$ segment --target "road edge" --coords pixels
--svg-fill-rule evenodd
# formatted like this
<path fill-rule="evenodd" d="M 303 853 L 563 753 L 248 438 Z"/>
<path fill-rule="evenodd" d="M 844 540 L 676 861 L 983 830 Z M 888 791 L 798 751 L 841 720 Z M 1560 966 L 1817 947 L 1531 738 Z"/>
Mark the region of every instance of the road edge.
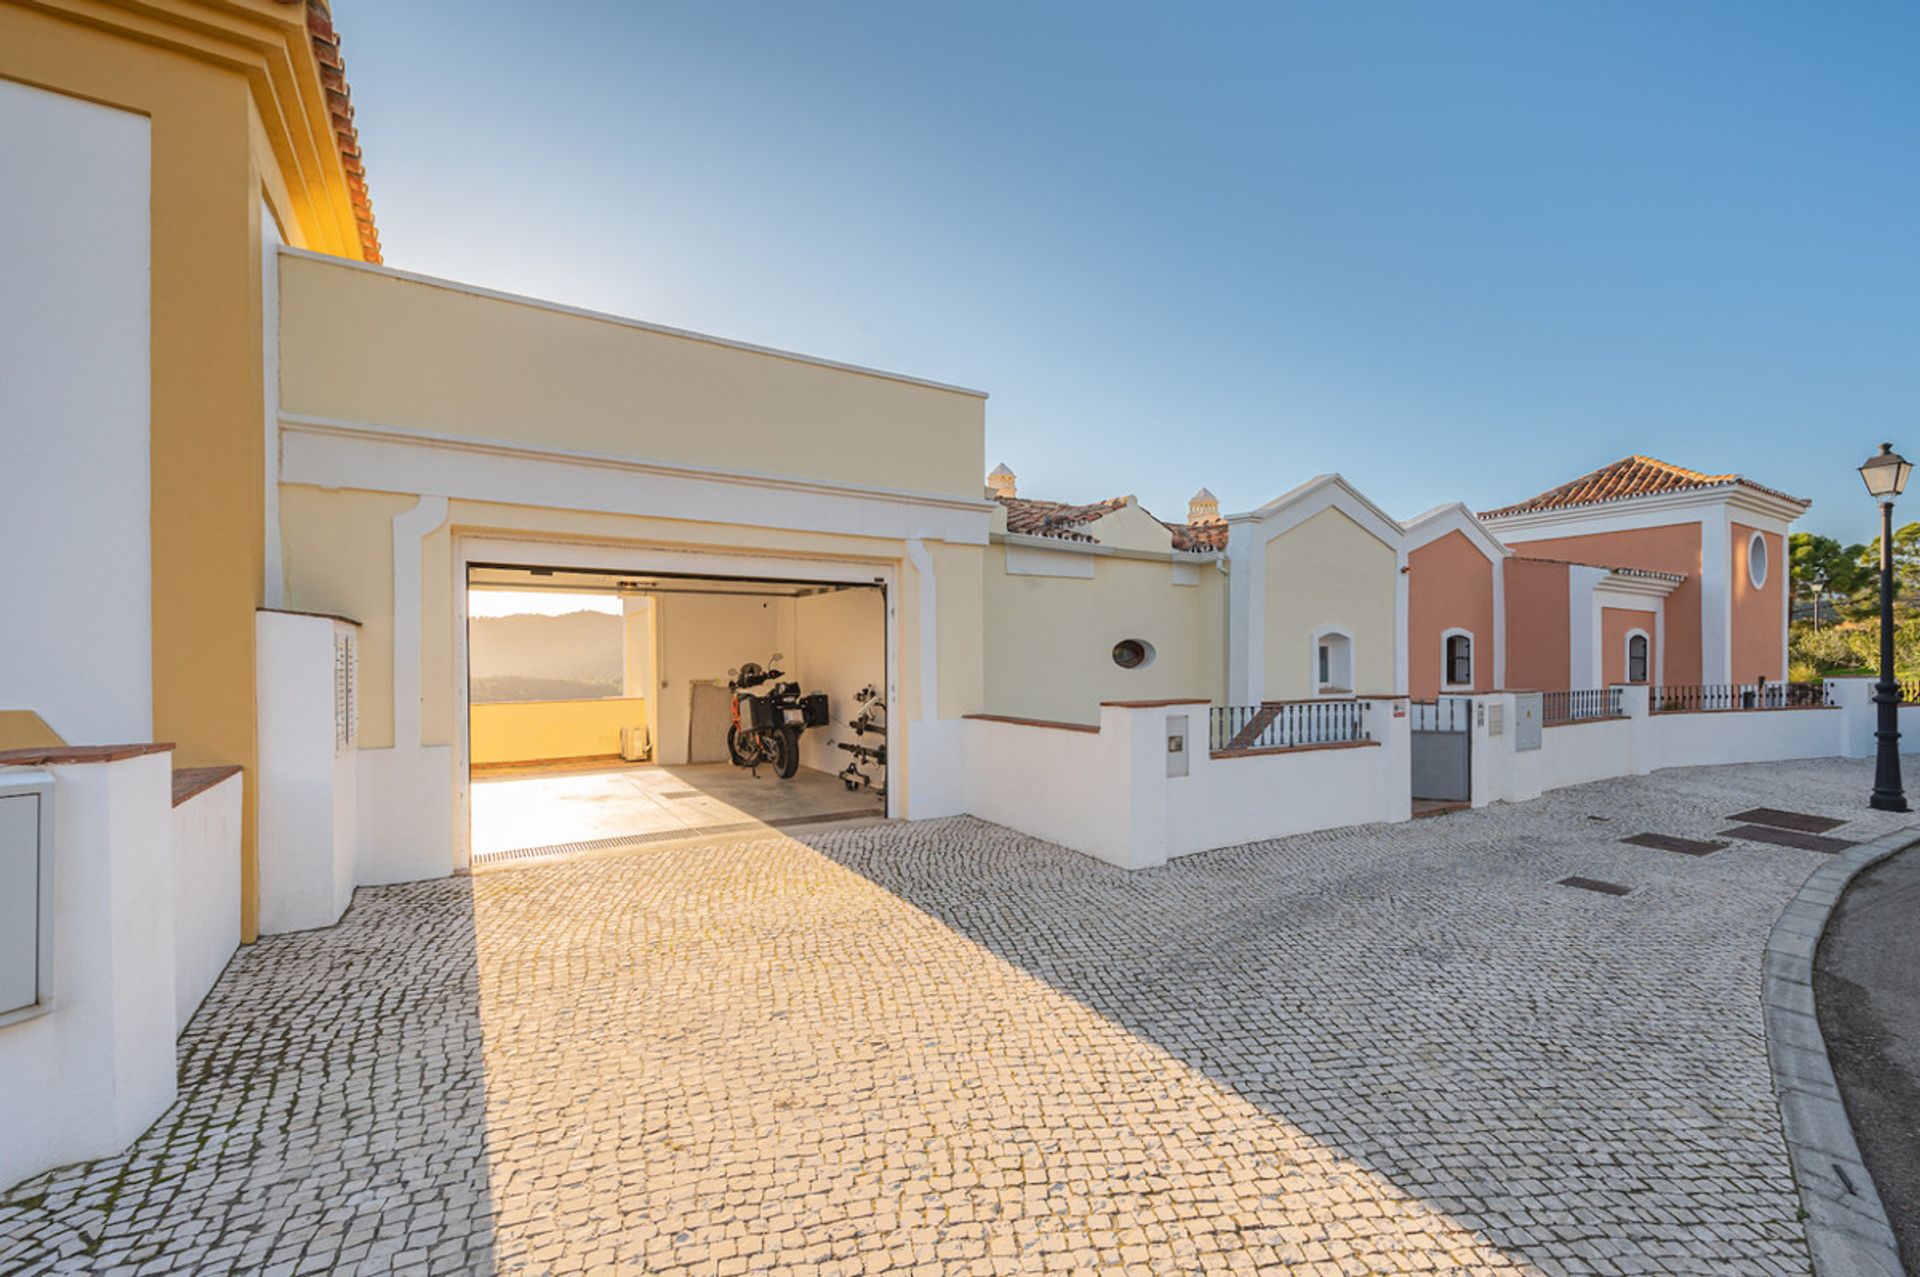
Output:
<path fill-rule="evenodd" d="M 1762 1005 L 1772 1079 L 1816 1277 L 1905 1277 L 1905 1269 L 1879 1193 L 1862 1159 L 1832 1068 L 1817 1016 L 1813 983 L 1815 954 L 1834 910 L 1853 877 L 1882 860 L 1920 842 L 1920 826 L 1909 826 L 1835 856 L 1809 876 L 1771 928 L 1765 948 Z"/>

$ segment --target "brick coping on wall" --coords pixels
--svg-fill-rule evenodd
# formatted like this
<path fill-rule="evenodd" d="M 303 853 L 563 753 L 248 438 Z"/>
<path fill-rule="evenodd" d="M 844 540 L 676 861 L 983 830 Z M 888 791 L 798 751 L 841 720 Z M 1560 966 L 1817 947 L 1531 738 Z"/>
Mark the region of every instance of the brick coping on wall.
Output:
<path fill-rule="evenodd" d="M 0 766 L 46 766 L 114 762 L 152 754 L 172 751 L 175 747 L 172 742 L 160 743 L 136 743 L 113 745 L 67 746 L 0 751 Z"/>
<path fill-rule="evenodd" d="M 1278 746 L 1210 751 L 1210 758 L 1217 760 L 1226 760 L 1251 757 L 1367 747 L 1377 747 L 1382 743 L 1371 739 L 1350 741 L 1326 742 L 1288 746 Z"/>
<path fill-rule="evenodd" d="M 172 806 L 177 807 L 226 780 L 241 773 L 243 769 L 238 764 L 217 766 L 186 768 L 174 768 L 172 775 Z"/>
<path fill-rule="evenodd" d="M 1098 726 L 984 713 L 976 713 L 962 716 L 969 720 L 993 722 L 1015 725 L 1096 734 L 1101 730 Z"/>
<path fill-rule="evenodd" d="M 1807 711 L 1837 711 L 1844 707 L 1832 705 L 1795 705 L 1791 706 L 1757 707 L 1751 708 L 1740 707 L 1715 709 L 1701 708 L 1649 710 L 1650 716 L 1665 716 L 1695 714 L 1769 713 Z"/>

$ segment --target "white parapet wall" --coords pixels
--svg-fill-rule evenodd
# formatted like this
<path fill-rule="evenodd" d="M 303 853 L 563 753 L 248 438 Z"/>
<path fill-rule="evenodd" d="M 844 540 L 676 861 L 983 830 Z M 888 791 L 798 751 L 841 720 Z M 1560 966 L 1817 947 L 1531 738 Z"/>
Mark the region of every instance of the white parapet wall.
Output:
<path fill-rule="evenodd" d="M 1129 870 L 1150 869 L 1173 857 L 1274 837 L 1373 822 L 1403 821 L 1410 817 L 1410 751 L 1405 702 L 1389 698 L 1366 702 L 1369 740 L 1277 750 L 1208 751 L 1210 705 L 1205 700 L 1103 704 L 1098 728 L 979 715 L 967 720 L 966 811 Z"/>
<path fill-rule="evenodd" d="M 174 895 L 175 1028 L 183 1030 L 233 956 L 240 942 L 242 775 L 236 771 L 177 801 L 172 812 L 172 844 Z"/>
<path fill-rule="evenodd" d="M 357 830 L 357 661 L 356 626 L 332 617 L 263 610 L 256 614 L 259 806 L 260 930 L 265 935 L 331 926 L 346 912 L 356 880 Z"/>
<path fill-rule="evenodd" d="M 52 1167 L 111 1154 L 125 1147 L 157 1119 L 176 1096 L 174 918 L 170 756 L 165 747 L 133 747 L 136 751 L 62 751 L 38 769 L 52 780 L 52 941 L 48 996 L 40 1006 L 0 1026 L 0 1189 Z M 0 768 L 9 782 L 23 778 L 21 768 Z"/>
<path fill-rule="evenodd" d="M 1499 801 L 1525 801 L 1559 788 L 1669 768 L 1834 757 L 1865 757 L 1873 753 L 1873 711 L 1869 686 L 1857 679 L 1833 683 L 1828 706 L 1651 712 L 1648 686 L 1616 685 L 1620 715 L 1540 728 L 1538 749 L 1524 748 L 1528 734 L 1518 729 L 1529 698 L 1524 693 L 1494 693 L 1475 697 L 1472 752 L 1472 800 L 1476 807 Z M 1906 729 L 1920 730 L 1920 706 L 1911 718 L 1902 709 L 1903 750 L 1920 749 L 1920 739 L 1906 740 Z"/>

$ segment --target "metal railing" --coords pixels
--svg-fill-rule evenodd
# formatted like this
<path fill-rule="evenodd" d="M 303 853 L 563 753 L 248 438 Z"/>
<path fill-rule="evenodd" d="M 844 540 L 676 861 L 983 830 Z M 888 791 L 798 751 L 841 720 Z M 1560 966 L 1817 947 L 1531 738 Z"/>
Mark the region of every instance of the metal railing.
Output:
<path fill-rule="evenodd" d="M 1414 732 L 1464 732 L 1471 728 L 1473 698 L 1466 696 L 1444 696 L 1428 701 L 1410 701 L 1410 730 Z"/>
<path fill-rule="evenodd" d="M 1549 691 L 1543 693 L 1542 722 L 1547 725 L 1560 724 L 1619 717 L 1623 715 L 1620 688 L 1591 688 L 1565 691 Z"/>
<path fill-rule="evenodd" d="M 1760 682 L 1748 684 L 1662 686 L 1651 691 L 1650 706 L 1653 712 L 1759 710 L 1832 706 L 1836 701 L 1824 682 L 1813 683 Z"/>
<path fill-rule="evenodd" d="M 1306 702 L 1270 703 L 1254 706 L 1215 706 L 1210 708 L 1210 748 L 1215 751 L 1269 749 L 1351 742 L 1368 739 L 1366 720 L 1367 703 L 1353 699 Z"/>
<path fill-rule="evenodd" d="M 1901 704 L 1920 704 L 1920 677 L 1897 678 Z"/>

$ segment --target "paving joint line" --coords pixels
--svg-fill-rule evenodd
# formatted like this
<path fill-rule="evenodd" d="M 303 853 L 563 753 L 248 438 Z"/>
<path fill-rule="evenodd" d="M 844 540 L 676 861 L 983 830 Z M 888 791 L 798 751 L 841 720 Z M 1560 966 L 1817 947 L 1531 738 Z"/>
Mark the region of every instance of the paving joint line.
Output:
<path fill-rule="evenodd" d="M 1910 826 L 1845 850 L 1811 873 L 1771 928 L 1765 949 L 1762 999 L 1769 1063 L 1815 1277 L 1905 1277 L 1905 1269 L 1882 1200 L 1860 1153 L 1819 1025 L 1814 994 L 1814 964 L 1819 941 L 1852 878 L 1883 860 L 1920 843 L 1920 826 Z"/>

